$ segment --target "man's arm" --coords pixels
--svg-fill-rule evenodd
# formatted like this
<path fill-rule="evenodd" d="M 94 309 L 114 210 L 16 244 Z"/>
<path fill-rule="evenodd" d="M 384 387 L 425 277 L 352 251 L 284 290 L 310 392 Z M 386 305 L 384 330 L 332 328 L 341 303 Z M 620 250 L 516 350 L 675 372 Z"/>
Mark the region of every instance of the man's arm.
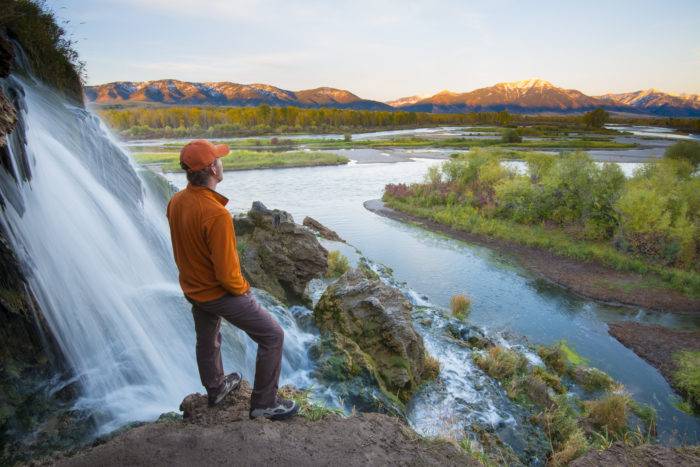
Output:
<path fill-rule="evenodd" d="M 236 242 L 231 215 L 227 213 L 223 213 L 213 218 L 207 232 L 207 241 L 211 260 L 213 264 L 216 278 L 227 291 L 234 295 L 241 295 L 249 290 L 249 284 L 243 276 L 241 272 L 239 258 L 236 247 Z"/>

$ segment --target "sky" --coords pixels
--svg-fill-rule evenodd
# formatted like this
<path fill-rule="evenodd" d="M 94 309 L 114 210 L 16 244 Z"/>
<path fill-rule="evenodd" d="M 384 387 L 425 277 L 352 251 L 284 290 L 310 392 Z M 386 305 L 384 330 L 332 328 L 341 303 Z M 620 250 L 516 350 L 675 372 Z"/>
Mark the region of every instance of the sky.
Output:
<path fill-rule="evenodd" d="M 445 89 L 461 93 L 500 82 L 539 78 L 592 95 L 654 88 L 673 93 L 700 93 L 700 0 L 629 1 L 625 0 L 550 1 L 346 0 L 307 1 L 287 0 L 46 0 L 47 7 L 54 11 L 86 64 L 88 84 L 173 78 L 188 81 L 229 81 L 239 83 L 264 83 L 291 90 L 328 86 L 349 90 L 364 98 L 384 101 L 410 95 L 428 96 Z"/>

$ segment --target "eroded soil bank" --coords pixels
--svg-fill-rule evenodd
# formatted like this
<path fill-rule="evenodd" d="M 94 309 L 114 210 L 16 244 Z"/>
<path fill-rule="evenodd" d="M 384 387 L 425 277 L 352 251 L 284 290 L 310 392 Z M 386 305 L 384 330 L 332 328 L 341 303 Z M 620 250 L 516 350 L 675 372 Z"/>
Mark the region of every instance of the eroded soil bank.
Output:
<path fill-rule="evenodd" d="M 244 380 L 240 387 L 215 408 L 208 408 L 205 396 L 196 394 L 186 397 L 181 407 L 183 419 L 174 418 L 146 424 L 126 431 L 99 445 L 66 457 L 47 459 L 44 463 L 62 466 L 136 466 L 251 465 L 343 465 L 356 466 L 379 465 L 480 465 L 457 447 L 447 442 L 427 441 L 419 437 L 401 419 L 379 414 L 363 414 L 345 418 L 331 413 L 315 421 L 299 416 L 285 421 L 250 420 L 248 416 L 251 386 Z"/>
<path fill-rule="evenodd" d="M 393 209 L 387 206 L 380 200 L 369 200 L 364 203 L 365 208 L 377 214 L 399 221 L 418 224 L 424 228 L 447 235 L 456 239 L 478 244 L 514 256 L 523 267 L 551 282 L 558 284 L 581 296 L 606 303 L 636 306 L 654 310 L 685 314 L 700 314 L 700 299 L 686 296 L 677 290 L 650 285 L 649 276 L 632 272 L 618 271 L 595 262 L 582 262 L 563 257 L 546 250 L 459 230 L 432 220 Z"/>

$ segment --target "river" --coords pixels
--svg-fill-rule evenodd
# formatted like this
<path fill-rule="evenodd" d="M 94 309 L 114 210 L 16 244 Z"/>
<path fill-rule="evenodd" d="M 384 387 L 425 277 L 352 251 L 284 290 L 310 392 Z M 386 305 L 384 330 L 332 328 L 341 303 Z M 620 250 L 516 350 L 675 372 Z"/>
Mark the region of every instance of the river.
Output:
<path fill-rule="evenodd" d="M 660 438 L 686 442 L 698 440 L 700 421 L 676 409 L 674 393 L 660 373 L 607 333 L 607 322 L 628 320 L 694 328 L 700 326 L 700 319 L 625 307 L 614 307 L 583 299 L 533 276 L 521 268 L 511 259 L 486 248 L 451 239 L 419 228 L 375 215 L 363 207 L 363 201 L 380 197 L 385 183 L 420 181 L 428 167 L 441 161 L 418 158 L 411 162 L 352 164 L 344 166 L 227 172 L 218 190 L 230 199 L 228 207 L 234 212 L 246 211 L 254 200 L 260 200 L 269 207 L 287 210 L 300 222 L 308 214 L 337 232 L 370 259 L 391 267 L 397 280 L 406 282 L 407 287 L 433 304 L 448 308 L 451 295 L 466 292 L 472 299 L 471 322 L 492 332 L 522 336 L 532 343 L 550 344 L 564 338 L 594 366 L 607 372 L 624 385 L 637 400 L 653 405 L 658 410 Z M 180 188 L 187 184 L 183 174 L 167 174 L 167 179 Z M 424 432 L 431 433 L 435 426 L 422 426 Z M 462 381 L 463 388 L 474 387 L 472 382 Z"/>

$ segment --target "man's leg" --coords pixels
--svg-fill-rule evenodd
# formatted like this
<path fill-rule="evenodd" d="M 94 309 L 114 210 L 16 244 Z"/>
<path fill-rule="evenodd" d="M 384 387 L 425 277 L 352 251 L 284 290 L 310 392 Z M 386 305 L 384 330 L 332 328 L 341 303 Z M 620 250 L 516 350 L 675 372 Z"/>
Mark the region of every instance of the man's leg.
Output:
<path fill-rule="evenodd" d="M 221 345 L 221 336 L 220 332 L 221 318 L 216 315 L 206 311 L 198 304 L 193 304 L 192 311 L 194 319 L 196 338 L 196 357 L 201 381 L 209 394 L 219 389 L 223 382 L 224 374 L 220 349 Z"/>
<path fill-rule="evenodd" d="M 284 331 L 268 312 L 258 304 L 251 292 L 238 296 L 227 294 L 220 298 L 209 302 L 200 303 L 199 307 L 210 314 L 219 316 L 225 319 L 248 334 L 251 339 L 258 344 L 254 387 L 251 400 L 251 408 L 263 408 L 273 406 L 275 403 L 281 366 Z"/>

